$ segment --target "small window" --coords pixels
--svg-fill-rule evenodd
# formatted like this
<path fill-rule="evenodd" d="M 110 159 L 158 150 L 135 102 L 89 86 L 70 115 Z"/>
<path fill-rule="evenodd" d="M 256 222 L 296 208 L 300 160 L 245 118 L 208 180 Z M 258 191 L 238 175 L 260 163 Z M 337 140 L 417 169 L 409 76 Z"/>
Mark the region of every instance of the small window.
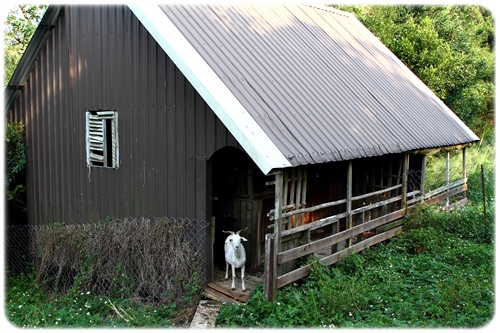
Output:
<path fill-rule="evenodd" d="M 102 110 L 104 111 L 87 111 L 86 116 L 87 155 L 87 165 L 96 166 L 118 168 L 118 115 L 116 111 Z"/>

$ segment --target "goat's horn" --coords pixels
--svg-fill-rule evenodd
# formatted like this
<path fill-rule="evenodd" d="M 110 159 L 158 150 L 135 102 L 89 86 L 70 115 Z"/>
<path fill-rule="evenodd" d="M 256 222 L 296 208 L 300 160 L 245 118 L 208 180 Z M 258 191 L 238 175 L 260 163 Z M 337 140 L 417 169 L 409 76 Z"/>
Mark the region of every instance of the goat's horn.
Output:
<path fill-rule="evenodd" d="M 236 234 L 241 234 L 239 233 L 248 229 L 248 227 L 245 228 L 236 232 Z"/>
<path fill-rule="evenodd" d="M 224 231 L 224 230 L 221 232 L 230 234 L 234 235 L 234 232 L 232 231 Z"/>

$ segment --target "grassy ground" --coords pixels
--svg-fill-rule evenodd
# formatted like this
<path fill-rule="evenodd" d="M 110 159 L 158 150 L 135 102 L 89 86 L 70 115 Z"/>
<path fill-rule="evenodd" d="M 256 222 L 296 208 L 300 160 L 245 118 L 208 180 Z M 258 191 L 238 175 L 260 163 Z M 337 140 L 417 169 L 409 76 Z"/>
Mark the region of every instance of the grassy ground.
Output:
<path fill-rule="evenodd" d="M 120 298 L 112 299 L 98 295 L 95 295 L 88 291 L 72 290 L 68 293 L 59 297 L 42 292 L 39 288 L 33 275 L 22 275 L 14 279 L 10 280 L 6 292 L 5 314 L 8 320 L 15 326 L 22 328 L 108 328 L 119 327 L 123 328 L 144 327 L 182 327 L 193 314 L 196 309 L 196 304 L 190 307 L 176 305 L 175 303 L 165 304 L 146 304 L 140 301 L 128 298 Z"/>

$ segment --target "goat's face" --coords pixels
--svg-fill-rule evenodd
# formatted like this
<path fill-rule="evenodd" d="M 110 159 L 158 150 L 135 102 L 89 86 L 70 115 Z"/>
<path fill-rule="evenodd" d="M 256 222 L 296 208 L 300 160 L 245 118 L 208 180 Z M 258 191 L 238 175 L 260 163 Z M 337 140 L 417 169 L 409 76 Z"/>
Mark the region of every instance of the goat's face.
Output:
<path fill-rule="evenodd" d="M 226 242 L 230 242 L 228 243 L 236 250 L 238 250 L 241 246 L 242 245 L 241 242 L 243 241 L 247 241 L 247 239 L 243 237 L 238 234 L 234 234 L 227 237 Z"/>
<path fill-rule="evenodd" d="M 223 231 L 224 233 L 228 233 L 230 234 L 226 239 L 225 243 L 228 244 L 233 247 L 234 250 L 238 250 L 242 245 L 241 242 L 243 241 L 247 241 L 247 239 L 241 236 L 240 237 L 240 232 L 241 232 L 247 229 L 246 227 L 245 229 L 237 231 L 238 232 L 228 231 Z"/>

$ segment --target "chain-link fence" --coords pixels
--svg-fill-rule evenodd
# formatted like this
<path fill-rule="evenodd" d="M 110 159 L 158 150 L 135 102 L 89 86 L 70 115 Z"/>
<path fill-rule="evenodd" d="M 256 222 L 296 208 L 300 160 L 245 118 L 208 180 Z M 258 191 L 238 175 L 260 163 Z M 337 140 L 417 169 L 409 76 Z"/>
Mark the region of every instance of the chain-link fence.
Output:
<path fill-rule="evenodd" d="M 433 192 L 438 191 L 432 195 L 436 195 L 444 191 L 439 192 L 439 189 L 455 183 L 452 187 L 456 187 L 460 185 L 460 181 L 463 180 L 463 155 L 461 150 L 455 150 L 448 153 L 444 152 L 428 156 L 426 161 L 425 176 L 424 184 L 422 184 L 422 179 L 424 175 L 420 169 L 410 169 L 408 176 L 408 194 L 410 195 L 414 202 L 419 202 L 422 198 L 423 195 L 428 195 Z M 458 194 L 449 198 L 446 202 L 458 200 L 462 198 L 464 194 L 458 193 Z"/>
<path fill-rule="evenodd" d="M 463 178 L 463 155 L 462 150 L 455 150 L 448 153 L 444 152 L 429 156 L 428 155 L 427 162 L 425 185 L 426 192 L 446 185 L 447 183 L 447 164 L 448 166 L 448 183 L 452 183 Z"/>
<path fill-rule="evenodd" d="M 39 226 L 9 226 L 6 231 L 6 255 L 7 272 L 10 277 L 23 272 L 34 271 L 41 287 L 52 293 L 64 293 L 73 287 L 99 294 L 113 296 L 138 297 L 142 299 L 177 301 L 188 294 L 201 293 L 205 275 L 204 249 L 207 235 L 211 230 L 209 222 L 183 218 L 129 218 L 122 220 L 115 219 L 91 224 Z"/>

